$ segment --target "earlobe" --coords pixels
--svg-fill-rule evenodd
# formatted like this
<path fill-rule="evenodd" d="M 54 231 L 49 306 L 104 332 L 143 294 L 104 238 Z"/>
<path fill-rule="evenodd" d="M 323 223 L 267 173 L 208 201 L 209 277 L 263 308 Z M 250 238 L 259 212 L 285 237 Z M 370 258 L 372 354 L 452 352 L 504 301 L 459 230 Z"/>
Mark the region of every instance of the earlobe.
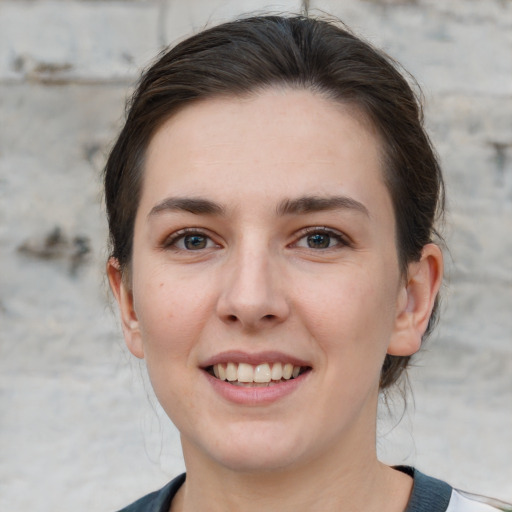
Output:
<path fill-rule="evenodd" d="M 441 250 L 437 245 L 430 243 L 423 248 L 421 259 L 417 262 L 409 263 L 407 279 L 401 290 L 397 303 L 397 315 L 395 321 L 395 326 L 387 353 L 396 356 L 408 356 L 414 354 L 420 349 L 423 335 L 427 328 L 428 324 L 442 280 L 443 270 L 443 259 Z"/>
<path fill-rule="evenodd" d="M 110 258 L 107 263 L 107 274 L 112 292 L 118 304 L 121 318 L 122 328 L 126 344 L 131 353 L 140 359 L 144 358 L 144 353 L 141 335 L 137 316 L 133 304 L 133 294 L 125 282 L 123 278 L 119 263 L 116 258 Z"/>

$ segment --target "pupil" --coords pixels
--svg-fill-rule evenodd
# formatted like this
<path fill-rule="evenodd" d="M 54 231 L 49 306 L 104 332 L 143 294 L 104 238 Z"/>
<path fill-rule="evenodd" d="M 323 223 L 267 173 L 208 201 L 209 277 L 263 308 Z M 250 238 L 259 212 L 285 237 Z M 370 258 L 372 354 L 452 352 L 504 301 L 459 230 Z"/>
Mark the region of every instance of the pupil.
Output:
<path fill-rule="evenodd" d="M 205 237 L 201 235 L 190 235 L 185 237 L 184 242 L 185 247 L 192 250 L 197 249 L 201 249 L 206 247 L 206 237 Z"/>
<path fill-rule="evenodd" d="M 330 240 L 330 236 L 326 234 L 321 234 L 317 233 L 317 234 L 310 235 L 307 240 L 308 240 L 308 246 L 311 248 L 328 248 L 329 246 Z"/>

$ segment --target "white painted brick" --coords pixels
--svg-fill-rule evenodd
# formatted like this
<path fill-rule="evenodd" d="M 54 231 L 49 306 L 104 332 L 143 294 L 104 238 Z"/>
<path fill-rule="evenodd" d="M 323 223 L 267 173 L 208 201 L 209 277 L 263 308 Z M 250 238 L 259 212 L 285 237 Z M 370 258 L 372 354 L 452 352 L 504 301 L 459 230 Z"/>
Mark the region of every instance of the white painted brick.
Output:
<path fill-rule="evenodd" d="M 16 80 L 23 78 L 59 80 L 64 79 L 79 79 L 96 80 L 133 78 L 137 72 L 158 50 L 158 35 L 157 31 L 158 5 L 154 3 L 124 2 L 114 1 L 91 2 L 43 0 L 35 2 L 4 0 L 0 3 L 0 79 Z"/>
<path fill-rule="evenodd" d="M 512 329 L 510 318 L 510 307 L 512 303 L 512 282 L 503 280 L 493 281 L 487 278 L 474 277 L 471 281 L 454 280 L 445 291 L 444 309 L 439 332 L 445 342 L 454 342 L 485 352 L 500 351 L 508 353 L 512 351 L 511 343 Z"/>
<path fill-rule="evenodd" d="M 512 212 L 512 97 L 507 98 L 486 96 L 467 96 L 460 94 L 447 96 L 432 96 L 428 99 L 427 120 L 436 147 L 440 155 L 445 174 L 450 210 L 464 212 L 472 215 L 476 213 L 495 213 L 510 219 Z M 499 236 L 494 243 L 501 243 Z"/>
<path fill-rule="evenodd" d="M 80 86 L 74 85 L 51 87 L 26 84 L 26 85 L 0 86 L 0 168 L 2 200 L 0 204 L 0 243 L 12 250 L 28 237 L 42 236 L 56 226 L 72 231 L 77 230 L 95 237 L 104 232 L 104 220 L 98 207 L 101 196 L 100 171 L 106 149 L 119 125 L 122 114 L 126 88 L 112 85 L 98 86 Z M 104 240 L 97 240 L 100 245 Z"/>
<path fill-rule="evenodd" d="M 449 216 L 450 229 L 447 242 L 450 250 L 447 262 L 450 268 L 450 273 L 457 282 L 462 281 L 478 283 L 486 294 L 491 283 L 509 283 L 512 288 L 512 211 L 505 213 L 486 214 L 473 208 L 472 212 L 468 207 L 467 212 L 452 212 Z M 511 301 L 504 307 L 510 311 Z M 512 334 L 512 323 L 509 319 L 510 330 Z"/>

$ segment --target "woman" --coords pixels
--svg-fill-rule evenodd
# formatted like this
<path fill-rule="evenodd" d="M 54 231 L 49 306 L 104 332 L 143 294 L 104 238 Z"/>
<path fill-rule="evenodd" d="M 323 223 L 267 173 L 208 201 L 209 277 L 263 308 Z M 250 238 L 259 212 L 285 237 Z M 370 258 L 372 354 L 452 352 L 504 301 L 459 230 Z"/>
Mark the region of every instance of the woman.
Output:
<path fill-rule="evenodd" d="M 257 17 L 217 26 L 182 42 L 165 54 L 145 73 L 133 97 L 125 125 L 106 165 L 105 184 L 112 248 L 107 270 L 111 286 L 118 303 L 127 347 L 136 357 L 145 359 L 155 395 L 180 432 L 187 473 L 130 506 L 126 511 L 249 511 L 253 510 L 308 511 L 490 511 L 494 510 L 411 468 L 391 468 L 377 461 L 375 444 L 378 395 L 395 384 L 432 326 L 443 266 L 441 250 L 435 243 L 434 222 L 443 209 L 443 185 L 439 165 L 422 126 L 421 110 L 408 84 L 387 58 L 337 25 L 304 17 Z"/>

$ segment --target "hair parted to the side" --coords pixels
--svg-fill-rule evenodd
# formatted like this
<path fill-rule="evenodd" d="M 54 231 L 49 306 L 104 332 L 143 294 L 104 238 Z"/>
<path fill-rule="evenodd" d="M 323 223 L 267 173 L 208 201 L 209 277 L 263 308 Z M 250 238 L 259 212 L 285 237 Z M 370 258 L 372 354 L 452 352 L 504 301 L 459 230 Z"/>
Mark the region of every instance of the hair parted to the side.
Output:
<path fill-rule="evenodd" d="M 145 152 L 155 131 L 178 110 L 195 101 L 221 95 L 247 95 L 272 86 L 306 89 L 321 94 L 335 102 L 353 105 L 374 126 L 382 141 L 384 178 L 392 199 L 396 221 L 397 248 L 401 272 L 405 276 L 409 262 L 419 260 L 423 247 L 437 236 L 434 224 L 444 211 L 444 192 L 442 176 L 438 160 L 423 126 L 421 102 L 391 59 L 354 35 L 340 23 L 303 16 L 258 16 L 226 23 L 210 28 L 187 39 L 166 52 L 144 73 L 128 106 L 126 122 L 110 154 L 105 169 L 105 194 L 110 234 L 111 256 L 117 259 L 123 272 L 129 270 L 132 250 L 134 223 L 143 184 Z M 396 382 L 408 364 L 410 357 L 387 355 L 382 369 L 380 387 L 384 390 Z M 425 337 L 431 332 L 436 316 L 435 306 Z"/>

